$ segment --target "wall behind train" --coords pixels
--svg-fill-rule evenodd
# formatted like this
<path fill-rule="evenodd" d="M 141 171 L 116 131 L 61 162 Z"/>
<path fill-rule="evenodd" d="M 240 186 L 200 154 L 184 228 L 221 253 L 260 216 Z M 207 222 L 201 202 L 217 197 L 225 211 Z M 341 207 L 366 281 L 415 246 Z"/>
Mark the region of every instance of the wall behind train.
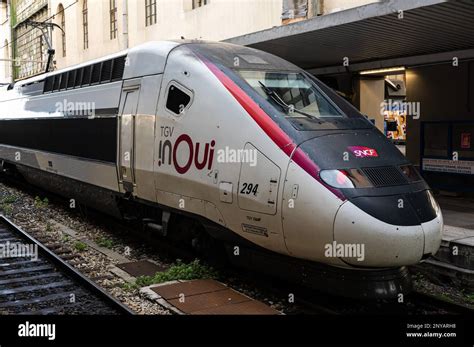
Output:
<path fill-rule="evenodd" d="M 62 39 L 60 31 L 56 29 L 53 35 L 53 46 L 58 50 L 55 59 L 57 68 L 61 68 L 116 52 L 127 46 L 131 47 L 152 40 L 181 39 L 198 39 L 218 41 L 290 23 L 294 20 L 303 20 L 314 16 L 363 5 L 377 1 L 369 0 L 227 0 L 116 0 L 117 37 L 111 38 L 110 34 L 111 21 L 110 6 L 111 0 L 87 0 L 88 47 L 84 48 L 84 0 L 48 0 L 51 14 L 57 13 L 61 6 L 65 8 L 66 56 L 60 55 Z M 301 7 L 301 3 L 306 9 L 304 18 L 284 19 L 284 8 L 292 8 Z M 156 2 L 156 23 L 147 26 L 145 6 Z M 128 39 L 124 32 L 124 6 L 127 2 Z M 59 15 L 53 19 L 56 24 L 62 23 Z"/>
<path fill-rule="evenodd" d="M 53 69 L 60 69 L 103 56 L 152 40 L 161 40 L 186 38 L 218 41 L 307 19 L 317 16 L 367 4 L 378 0 L 175 0 L 0 0 L 0 42 L 2 46 L 1 59 L 15 59 L 15 64 L 0 61 L 0 82 L 11 81 L 11 74 L 15 80 L 27 78 L 45 71 L 47 59 L 47 45 L 40 30 L 23 24 L 28 20 L 51 22 L 61 27 L 64 33 L 56 27 L 50 34 L 53 48 L 57 51 L 54 58 Z M 153 8 L 153 20 L 147 20 L 147 9 Z M 11 10 L 7 18 L 7 2 Z"/>
<path fill-rule="evenodd" d="M 8 83 L 12 81 L 12 75 L 11 62 L 8 60 L 12 58 L 11 50 L 11 45 L 10 22 L 9 3 L 5 0 L 1 0 L 0 3 L 0 60 L 0 79 L 0 83 Z"/>
<path fill-rule="evenodd" d="M 156 23 L 146 26 L 145 0 L 128 0 L 128 46 L 130 47 L 153 40 L 179 39 L 183 37 L 187 39 L 221 40 L 243 34 L 265 29 L 281 24 L 281 16 L 282 0 L 208 0 L 207 4 L 193 9 L 192 0 L 156 0 Z M 66 18 L 66 32 L 67 52 L 65 57 L 57 53 L 55 58 L 57 68 L 61 68 L 116 52 L 126 47 L 123 24 L 123 0 L 116 0 L 117 10 L 117 36 L 111 39 L 110 32 L 111 21 L 109 0 L 87 0 L 87 15 L 89 38 L 89 45 L 84 50 L 83 43 L 83 14 L 84 0 L 78 0 L 74 6 L 65 10 Z M 61 5 L 65 8 L 77 0 L 51 0 L 50 10 L 56 12 Z M 59 53 L 61 46 L 61 34 L 58 29 L 53 36 L 53 43 Z M 60 16 L 56 16 L 55 22 L 60 25 Z"/>

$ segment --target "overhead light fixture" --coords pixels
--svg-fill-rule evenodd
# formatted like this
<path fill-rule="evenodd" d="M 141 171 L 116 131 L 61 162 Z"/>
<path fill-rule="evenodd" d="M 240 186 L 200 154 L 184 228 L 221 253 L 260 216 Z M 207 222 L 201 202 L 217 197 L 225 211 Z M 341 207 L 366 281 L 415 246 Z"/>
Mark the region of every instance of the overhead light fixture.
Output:
<path fill-rule="evenodd" d="M 361 70 L 360 75 L 379 74 L 385 74 L 394 72 L 398 72 L 405 71 L 405 67 L 395 67 L 391 68 L 378 69 L 370 70 L 362 71 Z"/>

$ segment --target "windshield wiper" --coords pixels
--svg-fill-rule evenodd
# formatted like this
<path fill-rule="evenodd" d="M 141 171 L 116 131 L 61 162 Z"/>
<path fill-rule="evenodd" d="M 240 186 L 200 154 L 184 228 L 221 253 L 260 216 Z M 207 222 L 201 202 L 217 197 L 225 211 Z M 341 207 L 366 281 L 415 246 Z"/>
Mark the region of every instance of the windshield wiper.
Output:
<path fill-rule="evenodd" d="M 299 110 L 298 110 L 293 106 L 288 105 L 279 95 L 279 94 L 267 87 L 263 82 L 259 81 L 258 81 L 267 95 L 271 97 L 278 105 L 284 109 L 289 113 L 294 112 L 305 116 L 312 119 L 316 119 L 318 118 L 314 116 Z"/>

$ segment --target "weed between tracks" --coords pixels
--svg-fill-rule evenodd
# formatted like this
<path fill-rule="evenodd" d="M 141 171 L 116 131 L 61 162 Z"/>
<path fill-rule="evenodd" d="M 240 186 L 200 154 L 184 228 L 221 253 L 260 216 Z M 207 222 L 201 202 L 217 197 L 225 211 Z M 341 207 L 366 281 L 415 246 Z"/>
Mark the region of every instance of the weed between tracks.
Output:
<path fill-rule="evenodd" d="M 18 198 L 16 197 L 18 196 L 13 195 L 9 195 L 5 197 L 0 201 L 0 204 L 11 204 L 16 202 Z"/>
<path fill-rule="evenodd" d="M 17 196 L 13 195 L 9 195 L 0 200 L 0 211 L 3 211 L 4 214 L 8 216 L 11 215 L 11 214 L 13 210 L 12 204 L 14 204 L 17 200 L 18 199 Z"/>
<path fill-rule="evenodd" d="M 106 237 L 100 237 L 96 239 L 97 246 L 98 245 L 105 248 L 112 249 L 112 248 L 114 245 L 114 241 Z"/>
<path fill-rule="evenodd" d="M 87 248 L 87 244 L 83 243 L 85 242 L 78 241 L 74 243 L 74 247 L 77 251 L 82 252 L 86 250 Z"/>
<path fill-rule="evenodd" d="M 49 202 L 48 198 L 41 199 L 39 196 L 36 196 L 34 200 L 34 206 L 38 209 L 42 209 L 48 207 Z"/>

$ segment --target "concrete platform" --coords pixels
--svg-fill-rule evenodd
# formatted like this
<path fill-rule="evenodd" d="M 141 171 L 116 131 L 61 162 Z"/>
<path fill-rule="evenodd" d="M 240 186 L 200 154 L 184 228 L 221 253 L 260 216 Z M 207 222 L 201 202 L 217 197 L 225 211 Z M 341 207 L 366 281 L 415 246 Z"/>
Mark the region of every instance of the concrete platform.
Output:
<path fill-rule="evenodd" d="M 445 225 L 452 227 L 460 228 L 469 230 L 466 234 L 471 236 L 469 237 L 474 237 L 474 199 L 469 199 L 465 198 L 444 196 L 435 196 L 440 205 L 443 213 Z"/>
<path fill-rule="evenodd" d="M 261 302 L 253 299 L 215 280 L 192 280 L 190 281 L 173 281 L 142 288 L 141 292 L 164 307 L 173 311 L 178 314 L 195 315 L 277 315 L 282 313 Z"/>
<path fill-rule="evenodd" d="M 440 249 L 435 256 L 419 265 L 415 266 L 414 269 L 443 283 L 450 281 L 457 286 L 474 290 L 474 200 L 465 198 L 445 196 L 437 196 L 437 199 L 440 204 L 443 214 L 445 225 Z"/>
<path fill-rule="evenodd" d="M 442 246 L 437 255 L 438 260 L 445 261 L 467 269 L 474 270 L 474 200 L 452 197 L 446 197 L 440 196 L 438 200 L 441 206 L 443 214 L 445 226 L 443 231 Z"/>

